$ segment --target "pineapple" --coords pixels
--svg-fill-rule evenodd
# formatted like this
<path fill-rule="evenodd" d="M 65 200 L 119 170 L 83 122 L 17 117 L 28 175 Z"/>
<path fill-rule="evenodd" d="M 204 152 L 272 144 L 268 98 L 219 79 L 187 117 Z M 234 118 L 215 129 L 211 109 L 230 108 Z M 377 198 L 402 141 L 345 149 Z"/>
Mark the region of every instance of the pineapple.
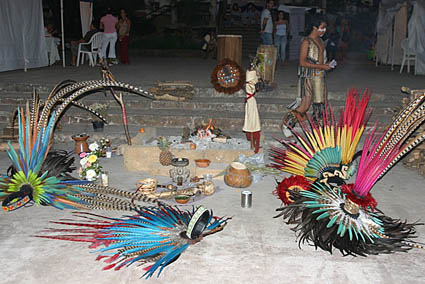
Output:
<path fill-rule="evenodd" d="M 169 151 L 169 147 L 171 144 L 171 142 L 165 137 L 161 136 L 159 137 L 158 138 L 158 147 L 160 148 L 161 152 L 159 156 L 159 160 L 160 164 L 164 166 L 168 166 L 171 165 L 171 161 L 173 157 L 172 153 Z"/>

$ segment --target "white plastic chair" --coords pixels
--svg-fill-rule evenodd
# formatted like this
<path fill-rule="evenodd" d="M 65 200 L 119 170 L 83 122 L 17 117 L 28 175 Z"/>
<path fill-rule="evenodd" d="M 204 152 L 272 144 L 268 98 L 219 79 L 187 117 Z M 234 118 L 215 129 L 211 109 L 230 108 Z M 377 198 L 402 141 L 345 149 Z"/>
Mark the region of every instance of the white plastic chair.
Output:
<path fill-rule="evenodd" d="M 80 43 L 78 48 L 77 63 L 77 67 L 79 66 L 80 62 L 80 54 L 81 56 L 81 63 L 84 63 L 85 56 L 86 54 L 88 55 L 89 63 L 90 66 L 94 67 L 97 61 L 97 57 L 100 53 L 101 48 L 103 41 L 103 32 L 98 32 L 92 36 L 89 42 L 85 43 Z M 85 49 L 82 47 L 86 47 Z"/>
<path fill-rule="evenodd" d="M 403 57 L 401 66 L 400 70 L 400 74 L 402 73 L 404 66 L 407 60 L 407 70 L 409 74 L 410 72 L 410 61 L 413 61 L 415 66 L 414 68 L 415 68 L 414 74 L 416 75 L 417 58 L 415 52 L 409 50 L 408 41 L 408 39 L 406 38 L 401 41 L 401 47 L 403 51 Z"/>

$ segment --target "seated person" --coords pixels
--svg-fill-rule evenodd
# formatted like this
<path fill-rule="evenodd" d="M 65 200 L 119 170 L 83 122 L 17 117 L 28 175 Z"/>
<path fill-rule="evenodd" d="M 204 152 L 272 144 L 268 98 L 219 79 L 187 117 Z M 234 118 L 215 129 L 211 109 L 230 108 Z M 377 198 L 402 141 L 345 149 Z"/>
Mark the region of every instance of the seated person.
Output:
<path fill-rule="evenodd" d="M 60 60 L 60 54 L 59 56 L 58 46 L 60 43 L 59 33 L 54 29 L 53 24 L 49 23 L 48 22 L 44 28 L 45 38 L 48 55 L 49 65 L 51 65 Z"/>
<path fill-rule="evenodd" d="M 216 58 L 217 45 L 217 41 L 216 36 L 214 31 L 211 32 L 206 34 L 203 39 L 204 39 L 204 43 L 202 49 L 205 53 L 204 54 L 204 59 L 206 59 L 211 51 L 213 54 L 213 58 Z"/>
<path fill-rule="evenodd" d="M 71 41 L 71 45 L 72 61 L 72 66 L 75 66 L 76 64 L 76 59 L 78 54 L 78 48 L 80 43 L 86 43 L 90 41 L 93 35 L 97 33 L 98 31 L 93 21 L 90 26 L 90 29 L 86 34 L 83 39 L 81 39 L 77 41 Z M 88 47 L 83 45 L 82 48 L 82 49 L 87 50 L 89 50 Z"/>
<path fill-rule="evenodd" d="M 57 31 L 54 27 L 52 23 L 47 23 L 45 27 L 44 28 L 45 33 L 45 37 L 54 37 L 58 38 L 59 37 L 59 33 Z"/>

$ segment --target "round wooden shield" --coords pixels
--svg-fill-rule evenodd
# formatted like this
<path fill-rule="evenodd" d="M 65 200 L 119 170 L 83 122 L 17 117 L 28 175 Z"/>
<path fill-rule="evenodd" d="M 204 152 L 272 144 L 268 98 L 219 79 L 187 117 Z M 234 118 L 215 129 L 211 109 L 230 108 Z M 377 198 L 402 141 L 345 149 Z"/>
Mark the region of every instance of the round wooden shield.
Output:
<path fill-rule="evenodd" d="M 214 69 L 211 75 L 211 82 L 216 90 L 220 92 L 228 94 L 232 94 L 240 90 L 243 86 L 245 82 L 245 73 L 241 67 L 234 61 L 226 58 L 219 63 Z"/>

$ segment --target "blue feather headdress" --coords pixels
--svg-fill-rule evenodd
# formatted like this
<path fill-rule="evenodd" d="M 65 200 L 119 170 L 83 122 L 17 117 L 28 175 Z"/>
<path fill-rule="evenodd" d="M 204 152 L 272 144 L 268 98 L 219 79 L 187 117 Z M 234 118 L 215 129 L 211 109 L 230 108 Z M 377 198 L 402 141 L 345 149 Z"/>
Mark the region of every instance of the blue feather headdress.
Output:
<path fill-rule="evenodd" d="M 164 268 L 178 258 L 189 246 L 198 242 L 204 237 L 222 230 L 230 218 L 219 218 L 213 216 L 213 212 L 200 207 L 185 211 L 181 211 L 178 207 L 162 206 L 137 211 L 138 215 L 121 218 L 111 218 L 84 212 L 75 212 L 75 216 L 90 220 L 83 223 L 79 222 L 52 222 L 57 224 L 77 226 L 85 228 L 69 229 L 48 229 L 42 232 L 49 233 L 62 233 L 61 235 L 47 236 L 40 235 L 36 237 L 91 243 L 90 248 L 96 248 L 104 244 L 105 247 L 98 250 L 100 254 L 96 260 L 105 258 L 105 262 L 110 264 L 106 266 L 104 270 L 113 268 L 117 270 L 135 263 L 141 264 L 154 263 L 145 268 L 146 272 L 142 277 L 149 278 L 158 270 L 158 278 Z M 93 218 L 88 216 L 98 217 Z"/>

